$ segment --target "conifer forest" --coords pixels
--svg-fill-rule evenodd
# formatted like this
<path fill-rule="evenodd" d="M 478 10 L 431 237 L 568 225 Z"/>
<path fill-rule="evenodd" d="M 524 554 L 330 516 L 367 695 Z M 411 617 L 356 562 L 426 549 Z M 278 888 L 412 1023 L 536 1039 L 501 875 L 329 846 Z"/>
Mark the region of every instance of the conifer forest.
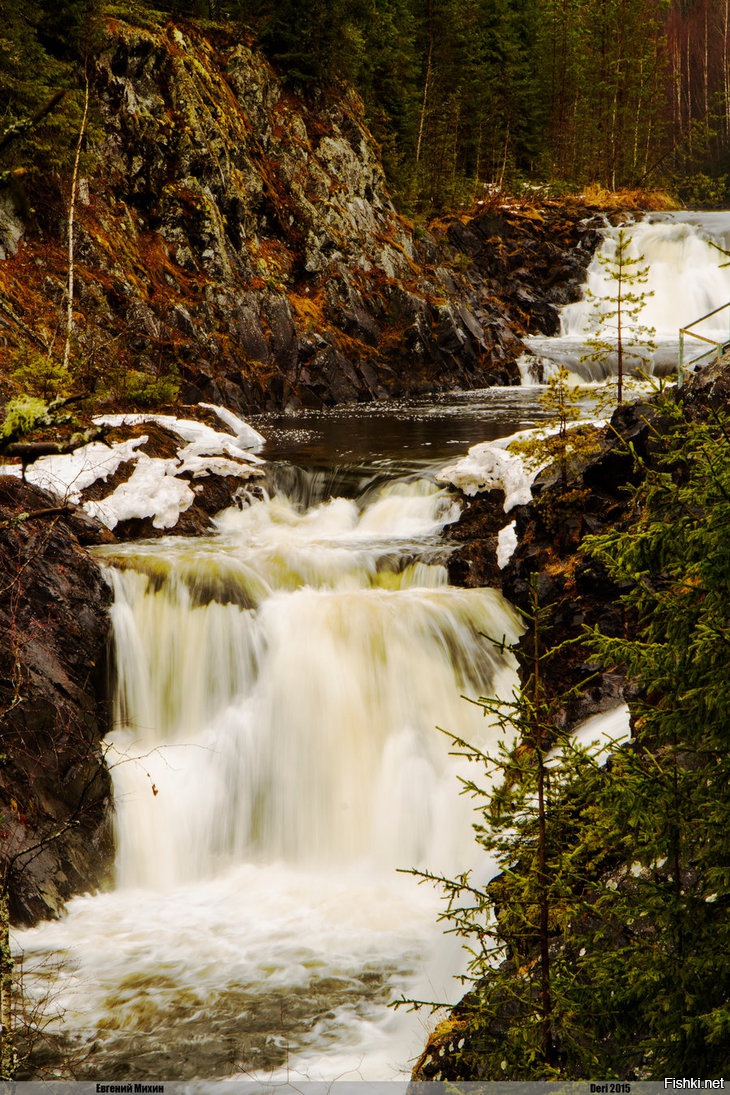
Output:
<path fill-rule="evenodd" d="M 300 0 L 179 0 L 155 5 L 173 16 L 225 21 L 252 35 L 295 88 L 312 90 L 354 86 L 364 100 L 368 123 L 379 144 L 391 186 L 403 206 L 427 210 L 472 202 L 482 187 L 551 182 L 567 185 L 597 183 L 608 188 L 674 186 L 689 202 L 716 203 L 726 194 L 730 134 L 730 9 L 726 0 Z M 97 0 L 32 1 L 26 5 L 4 0 L 0 64 L 3 116 L 10 121 L 46 104 L 55 90 L 71 83 L 99 28 L 103 5 Z M 55 126 L 71 125 L 75 106 L 68 102 L 56 116 Z M 110 12 L 144 14 L 145 3 L 111 5 Z"/>

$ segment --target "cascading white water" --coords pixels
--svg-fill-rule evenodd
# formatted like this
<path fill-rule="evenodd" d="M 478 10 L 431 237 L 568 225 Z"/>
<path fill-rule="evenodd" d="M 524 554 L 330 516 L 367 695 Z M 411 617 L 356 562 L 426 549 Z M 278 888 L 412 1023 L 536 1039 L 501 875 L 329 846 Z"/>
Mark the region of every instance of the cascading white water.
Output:
<path fill-rule="evenodd" d="M 721 251 L 730 249 L 730 213 L 703 213 L 652 214 L 638 223 L 622 226 L 630 241 L 628 256 L 649 268 L 646 282 L 626 289 L 643 297 L 641 310 L 635 321 L 624 316 L 623 338 L 627 349 L 627 368 L 653 375 L 666 375 L 677 371 L 679 330 L 730 301 L 730 260 Z M 616 283 L 608 275 L 599 258 L 614 256 L 619 228 L 606 227 L 604 241 L 588 269 L 586 283 L 581 300 L 560 309 L 560 334 L 554 337 L 532 337 L 526 340 L 532 354 L 549 362 L 561 363 L 584 380 L 599 380 L 616 372 L 616 354 L 607 353 L 601 360 L 588 360 L 588 339 L 595 338 L 616 344 L 615 320 L 601 315 L 611 306 L 607 302 L 616 295 Z M 730 308 L 697 327 L 697 333 L 711 339 L 730 340 Z M 631 347 L 633 325 L 646 329 L 637 336 L 635 348 Z M 698 341 L 691 345 L 692 356 L 708 347 Z"/>
<path fill-rule="evenodd" d="M 71 955 L 60 990 L 67 1026 L 98 1042 L 92 1073 L 126 1062 L 120 1076 L 208 1076 L 273 1070 L 284 1065 L 306 1076 L 390 1078 L 406 1073 L 424 1038 L 417 1019 L 387 1010 L 388 999 L 402 992 L 433 998 L 449 990 L 436 918 L 439 896 L 394 869 L 418 866 L 453 875 L 473 865 L 472 804 L 457 793 L 465 762 L 451 755 L 442 727 L 485 747 L 498 736 L 479 707 L 461 698 L 510 692 L 515 681 L 513 658 L 488 639 L 514 641 L 521 629 L 516 615 L 494 590 L 450 588 L 444 567 L 433 560 L 435 536 L 458 512 L 450 495 L 427 479 L 411 477 L 368 491 L 358 500 L 336 497 L 304 507 L 278 493 L 221 515 L 218 535 L 195 541 L 166 541 L 105 551 L 115 592 L 113 612 L 117 671 L 115 723 L 109 754 L 115 789 L 118 847 L 116 892 L 72 901 L 64 921 L 23 934 L 26 952 L 58 951 Z"/>

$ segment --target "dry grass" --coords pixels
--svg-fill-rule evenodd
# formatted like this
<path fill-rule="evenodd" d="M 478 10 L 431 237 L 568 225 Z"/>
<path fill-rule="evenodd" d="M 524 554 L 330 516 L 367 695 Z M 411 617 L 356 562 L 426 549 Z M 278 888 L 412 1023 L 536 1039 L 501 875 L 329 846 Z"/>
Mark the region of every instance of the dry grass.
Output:
<path fill-rule="evenodd" d="M 665 191 L 660 190 L 622 189 L 611 191 L 596 183 L 587 185 L 579 197 L 586 205 L 600 209 L 621 210 L 662 211 L 679 209 L 680 205 L 676 198 Z"/>

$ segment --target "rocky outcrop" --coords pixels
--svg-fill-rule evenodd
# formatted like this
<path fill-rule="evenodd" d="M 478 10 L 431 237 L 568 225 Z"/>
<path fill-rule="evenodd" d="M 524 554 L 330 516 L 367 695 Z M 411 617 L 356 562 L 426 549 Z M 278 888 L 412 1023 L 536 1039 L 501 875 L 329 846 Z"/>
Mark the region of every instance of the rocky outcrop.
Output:
<path fill-rule="evenodd" d="M 548 659 L 543 668 L 543 681 L 555 697 L 573 693 L 556 716 L 561 727 L 569 727 L 622 701 L 626 683 L 620 673 L 598 672 L 578 640 L 586 628 L 598 627 L 605 635 L 621 635 L 628 625 L 618 590 L 601 564 L 581 550 L 585 537 L 625 527 L 632 518 L 631 488 L 641 481 L 643 462 L 650 461 L 658 411 L 654 404 L 624 405 L 614 413 L 609 427 L 586 437 L 586 452 L 573 458 L 565 484 L 555 467 L 543 470 L 532 483 L 532 501 L 504 511 L 505 495 L 501 489 L 480 490 L 464 500 L 461 517 L 445 534 L 455 545 L 447 563 L 452 583 L 470 587 L 499 585 L 507 599 L 530 616 L 535 587 L 541 614 L 540 640 L 544 651 L 567 644 L 556 657 Z M 498 533 L 512 521 L 517 545 L 503 569 L 498 568 Z"/>
<path fill-rule="evenodd" d="M 79 545 L 79 536 L 88 542 L 99 531 L 90 520 L 63 511 L 51 495 L 10 476 L 0 476 L 0 759 L 0 870 L 3 883 L 9 886 L 11 917 L 18 923 L 30 923 L 40 917 L 57 914 L 70 895 L 99 885 L 111 870 L 110 779 L 104 763 L 101 739 L 107 728 L 107 713 L 104 705 L 109 592 L 97 565 Z"/>
<path fill-rule="evenodd" d="M 538 333 L 553 335 L 559 331 L 559 307 L 579 299 L 589 263 L 602 238 L 606 218 L 595 210 L 572 201 L 558 202 L 544 201 L 539 208 L 511 203 L 495 208 L 477 206 L 469 215 L 453 216 L 434 222 L 431 227 L 440 250 L 457 267 L 462 270 L 476 297 L 475 311 L 486 323 L 488 329 L 500 322 L 513 337 Z"/>
<path fill-rule="evenodd" d="M 447 268 L 427 238 L 422 245 L 391 204 L 376 151 L 355 95 L 306 103 L 288 92 L 259 52 L 221 30 L 208 36 L 192 25 L 136 26 L 110 19 L 104 41 L 90 65 L 95 121 L 87 141 L 87 174 L 79 188 L 76 215 L 76 355 L 84 380 L 117 402 L 152 398 L 161 378 L 176 378 L 183 401 L 207 400 L 243 410 L 373 399 L 405 391 L 488 384 L 505 379 L 513 345 L 495 319 L 489 336 L 467 279 Z M 64 242 L 28 231 L 17 255 L 16 214 L 7 211 L 8 258 L 0 267 L 0 288 L 12 311 L 0 313 L 7 343 L 20 345 L 28 330 L 55 330 L 67 280 Z"/>
<path fill-rule="evenodd" d="M 304 100 L 291 94 L 259 52 L 224 29 L 204 32 L 193 24 L 154 22 L 152 15 L 144 27 L 112 18 L 89 66 L 93 108 L 76 208 L 75 353 L 77 378 L 109 403 L 142 406 L 169 402 L 176 390 L 183 402 L 219 402 L 240 412 L 377 399 L 391 394 L 516 382 L 520 332 L 554 329 L 555 309 L 581 277 L 593 237 L 583 224 L 587 210 L 477 209 L 476 214 L 450 218 L 418 232 L 394 211 L 377 154 L 355 93 Z M 31 342 L 34 352 L 53 341 L 67 282 L 66 211 L 56 207 L 58 237 L 24 219 L 7 193 L 0 208 L 0 334 L 11 351 Z M 13 383 L 0 375 L 0 396 L 13 394 Z"/>

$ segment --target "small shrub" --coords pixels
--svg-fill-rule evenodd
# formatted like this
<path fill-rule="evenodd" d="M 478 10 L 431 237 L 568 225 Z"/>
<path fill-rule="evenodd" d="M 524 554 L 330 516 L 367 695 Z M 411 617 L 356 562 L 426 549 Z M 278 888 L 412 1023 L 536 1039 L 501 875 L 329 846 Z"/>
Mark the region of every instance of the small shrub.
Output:
<path fill-rule="evenodd" d="M 134 403 L 142 407 L 147 408 L 172 402 L 176 399 L 179 392 L 179 383 L 175 374 L 168 373 L 158 377 L 153 377 L 146 373 L 139 370 L 131 370 L 125 375 L 124 390 L 125 397 Z"/>
<path fill-rule="evenodd" d="M 53 360 L 49 354 L 36 351 L 26 347 L 16 354 L 14 361 L 16 365 L 11 374 L 14 381 L 30 395 L 46 399 L 65 393 L 70 387 L 72 380 L 69 370 L 64 365 Z"/>

